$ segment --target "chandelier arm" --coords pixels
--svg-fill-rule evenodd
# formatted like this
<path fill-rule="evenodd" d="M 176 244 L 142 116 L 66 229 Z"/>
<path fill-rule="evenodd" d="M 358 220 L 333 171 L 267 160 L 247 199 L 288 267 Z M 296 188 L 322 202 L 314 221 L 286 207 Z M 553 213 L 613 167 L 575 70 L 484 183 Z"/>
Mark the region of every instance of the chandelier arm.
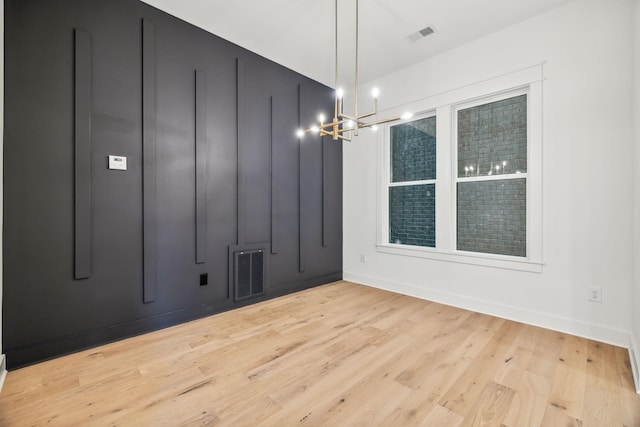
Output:
<path fill-rule="evenodd" d="M 401 117 L 391 117 L 393 118 L 388 118 L 364 124 L 366 125 L 362 125 L 359 127 L 371 127 L 371 126 L 383 124 L 400 120 L 403 118 Z"/>
<path fill-rule="evenodd" d="M 341 114 L 340 117 L 341 118 L 348 120 L 353 120 L 351 121 L 357 122 L 361 121 L 361 119 L 373 116 L 377 114 L 377 112 L 373 111 L 375 112 L 372 112 L 355 117 L 350 116 L 345 114 Z"/>
<path fill-rule="evenodd" d="M 357 124 L 359 124 L 363 123 L 362 119 L 370 117 L 375 115 L 377 113 L 367 113 L 369 114 L 362 115 L 358 117 L 352 117 L 344 114 L 339 117 L 343 119 L 342 122 L 344 122 L 351 121 Z"/>
<path fill-rule="evenodd" d="M 322 125 L 317 127 L 320 129 L 332 128 L 330 127 L 332 127 L 341 125 L 353 119 L 339 119 L 339 120 L 331 122 L 332 123 L 325 123 Z"/>
<path fill-rule="evenodd" d="M 351 120 L 352 121 L 357 121 L 357 118 L 344 114 L 340 114 L 340 118 L 344 120 L 341 121 L 344 122 Z"/>
<path fill-rule="evenodd" d="M 359 116 L 359 119 L 370 117 L 376 115 L 377 113 L 378 112 L 375 111 L 365 114 Z"/>

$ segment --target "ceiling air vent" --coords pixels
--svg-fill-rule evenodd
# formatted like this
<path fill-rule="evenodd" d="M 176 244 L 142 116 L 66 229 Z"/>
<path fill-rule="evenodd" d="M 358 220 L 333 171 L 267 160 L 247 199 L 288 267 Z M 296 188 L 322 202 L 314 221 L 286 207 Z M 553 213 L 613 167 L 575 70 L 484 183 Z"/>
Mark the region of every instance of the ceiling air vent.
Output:
<path fill-rule="evenodd" d="M 415 42 L 430 35 L 435 33 L 435 29 L 431 26 L 428 26 L 416 32 L 409 35 L 408 38 L 411 42 Z"/>

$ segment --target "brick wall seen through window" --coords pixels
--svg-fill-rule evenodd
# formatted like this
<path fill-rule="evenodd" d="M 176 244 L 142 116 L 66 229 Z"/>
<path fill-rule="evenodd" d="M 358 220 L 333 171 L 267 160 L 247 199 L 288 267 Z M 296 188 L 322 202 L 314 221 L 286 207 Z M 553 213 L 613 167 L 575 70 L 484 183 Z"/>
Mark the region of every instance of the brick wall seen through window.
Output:
<path fill-rule="evenodd" d="M 527 121 L 527 94 L 458 110 L 457 115 L 457 216 L 457 250 L 526 257 L 526 237 Z"/>
<path fill-rule="evenodd" d="M 397 125 L 391 127 L 391 182 L 389 186 L 389 243 L 429 247 L 435 247 L 435 211 L 436 147 L 436 118 L 432 116 Z"/>

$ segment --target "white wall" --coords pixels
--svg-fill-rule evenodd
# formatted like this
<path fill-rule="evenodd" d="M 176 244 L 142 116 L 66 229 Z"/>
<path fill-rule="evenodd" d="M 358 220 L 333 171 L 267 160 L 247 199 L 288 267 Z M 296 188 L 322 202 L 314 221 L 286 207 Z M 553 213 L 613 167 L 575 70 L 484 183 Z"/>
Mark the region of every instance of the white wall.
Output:
<path fill-rule="evenodd" d="M 350 280 L 621 345 L 628 346 L 631 327 L 631 294 L 633 262 L 632 177 L 632 49 L 631 0 L 578 0 L 373 82 L 382 92 L 380 103 L 382 107 L 394 107 L 545 62 L 543 89 L 543 273 L 533 273 L 408 257 L 376 252 L 377 151 L 379 142 L 367 132 L 344 146 L 344 278 Z M 587 290 L 589 286 L 603 287 L 603 304 L 587 302 Z M 366 262 L 361 262 L 361 254 L 365 254 Z"/>
<path fill-rule="evenodd" d="M 633 85 L 633 101 L 634 145 L 633 168 L 634 172 L 633 176 L 634 190 L 634 225 L 633 234 L 634 238 L 633 265 L 634 263 L 632 310 L 633 321 L 632 330 L 632 360 L 632 365 L 634 369 L 634 377 L 636 381 L 636 388 L 640 394 L 640 377 L 639 373 L 640 353 L 640 0 L 634 0 L 633 27 L 634 27 L 633 46 L 633 74 L 634 78 Z"/>

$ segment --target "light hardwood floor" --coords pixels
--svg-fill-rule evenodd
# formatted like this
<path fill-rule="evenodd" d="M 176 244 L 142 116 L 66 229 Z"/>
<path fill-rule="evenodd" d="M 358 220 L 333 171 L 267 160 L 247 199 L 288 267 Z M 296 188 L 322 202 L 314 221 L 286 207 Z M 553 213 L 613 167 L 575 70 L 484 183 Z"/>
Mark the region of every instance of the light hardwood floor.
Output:
<path fill-rule="evenodd" d="M 231 426 L 476 426 L 640 426 L 640 396 L 634 393 L 627 349 L 345 282 L 339 282 L 107 345 L 10 372 L 0 399 L 0 426 L 56 425 L 61 426 L 115 425 L 136 426 L 226 425 Z"/>

